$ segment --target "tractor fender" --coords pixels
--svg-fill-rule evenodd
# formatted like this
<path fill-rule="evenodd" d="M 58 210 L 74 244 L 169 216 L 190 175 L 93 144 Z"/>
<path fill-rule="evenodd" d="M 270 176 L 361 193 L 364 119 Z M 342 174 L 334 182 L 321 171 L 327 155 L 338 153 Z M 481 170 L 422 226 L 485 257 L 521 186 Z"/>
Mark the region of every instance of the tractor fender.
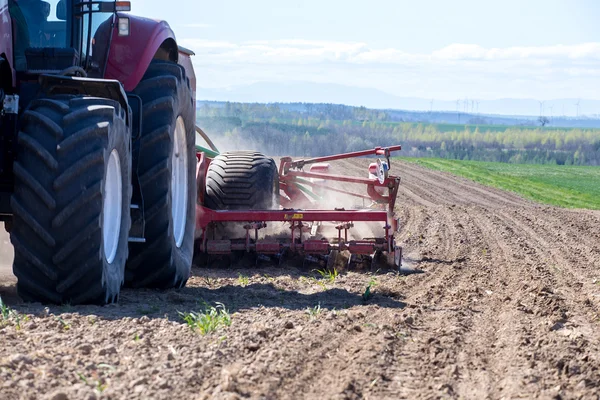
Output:
<path fill-rule="evenodd" d="M 178 62 L 179 55 L 174 33 L 166 21 L 157 20 L 126 14 L 118 15 L 118 17 L 130 18 L 130 34 L 126 36 L 119 36 L 117 25 L 114 29 L 106 67 L 105 78 L 118 80 L 122 83 L 126 91 L 131 91 L 138 85 L 151 62 L 154 58 L 158 58 Z"/>

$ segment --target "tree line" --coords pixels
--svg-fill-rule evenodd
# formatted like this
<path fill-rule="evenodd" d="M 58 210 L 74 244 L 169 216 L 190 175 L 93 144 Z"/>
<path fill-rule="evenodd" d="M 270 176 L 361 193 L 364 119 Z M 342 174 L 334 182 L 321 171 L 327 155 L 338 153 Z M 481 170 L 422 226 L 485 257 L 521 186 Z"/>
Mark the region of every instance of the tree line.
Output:
<path fill-rule="evenodd" d="M 435 157 L 452 159 L 501 162 L 572 165 L 600 165 L 600 129 L 564 129 L 537 127 L 494 126 L 425 124 L 390 121 L 382 111 L 359 107 L 337 106 L 325 107 L 318 105 L 308 113 L 305 105 L 295 110 L 283 110 L 276 105 L 236 103 L 227 103 L 218 107 L 205 104 L 198 109 L 198 123 L 224 150 L 245 149 L 259 150 L 269 155 L 316 156 L 367 149 L 373 147 L 399 144 L 403 146 L 402 156 Z"/>

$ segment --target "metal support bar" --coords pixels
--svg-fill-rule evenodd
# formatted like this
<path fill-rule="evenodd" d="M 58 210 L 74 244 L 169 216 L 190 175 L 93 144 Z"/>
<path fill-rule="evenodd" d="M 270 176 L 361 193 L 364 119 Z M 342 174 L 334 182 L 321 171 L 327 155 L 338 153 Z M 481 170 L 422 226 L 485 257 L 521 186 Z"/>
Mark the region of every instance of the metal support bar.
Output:
<path fill-rule="evenodd" d="M 379 155 L 384 156 L 387 158 L 391 152 L 398 151 L 402 149 L 401 145 L 382 148 L 383 147 L 377 147 L 373 149 L 355 152 L 338 154 L 329 156 L 319 157 L 304 160 L 300 160 L 292 161 L 286 164 L 291 168 L 301 168 L 305 165 L 329 161 L 342 160 L 340 159 L 353 158 L 360 157 L 370 155 Z"/>

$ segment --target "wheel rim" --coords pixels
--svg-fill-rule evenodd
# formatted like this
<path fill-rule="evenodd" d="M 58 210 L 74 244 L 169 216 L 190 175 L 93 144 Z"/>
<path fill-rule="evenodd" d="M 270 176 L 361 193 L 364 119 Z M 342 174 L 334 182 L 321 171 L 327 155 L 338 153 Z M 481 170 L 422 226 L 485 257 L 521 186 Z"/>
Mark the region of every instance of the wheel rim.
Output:
<path fill-rule="evenodd" d="M 187 215 L 188 179 L 187 168 L 187 150 L 186 129 L 182 118 L 179 117 L 176 123 L 172 159 L 172 177 L 171 182 L 172 204 L 172 208 L 173 230 L 175 242 L 177 247 L 181 247 L 185 235 L 185 231 Z"/>
<path fill-rule="evenodd" d="M 119 155 L 115 148 L 110 155 L 105 180 L 103 211 L 103 242 L 104 254 L 108 263 L 111 264 L 114 260 L 117 254 L 121 225 L 122 203 L 122 176 Z"/>

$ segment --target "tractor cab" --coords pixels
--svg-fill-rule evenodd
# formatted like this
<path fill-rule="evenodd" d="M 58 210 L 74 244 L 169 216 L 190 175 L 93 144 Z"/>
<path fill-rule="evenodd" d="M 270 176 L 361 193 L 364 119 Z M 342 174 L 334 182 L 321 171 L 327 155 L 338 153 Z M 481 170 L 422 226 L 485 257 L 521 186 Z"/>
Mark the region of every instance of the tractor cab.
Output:
<path fill-rule="evenodd" d="M 130 2 L 69 0 L 9 0 L 9 9 L 13 26 L 14 56 L 14 66 L 17 71 L 33 73 L 58 73 L 71 67 L 81 67 L 88 75 L 101 78 L 103 75 L 112 32 L 111 28 L 115 22 L 115 11 L 130 11 Z M 119 31 L 119 35 L 128 34 L 127 25 Z"/>
<path fill-rule="evenodd" d="M 20 92 L 20 109 L 25 108 L 34 97 L 39 89 L 39 75 L 43 74 L 97 78 L 104 78 L 114 25 L 118 23 L 116 11 L 130 11 L 130 2 L 71 0 L 9 0 L 9 11 L 11 19 L 13 35 L 13 62 L 18 92 Z M 127 23 L 123 29 L 118 30 L 119 35 L 129 35 Z"/>

